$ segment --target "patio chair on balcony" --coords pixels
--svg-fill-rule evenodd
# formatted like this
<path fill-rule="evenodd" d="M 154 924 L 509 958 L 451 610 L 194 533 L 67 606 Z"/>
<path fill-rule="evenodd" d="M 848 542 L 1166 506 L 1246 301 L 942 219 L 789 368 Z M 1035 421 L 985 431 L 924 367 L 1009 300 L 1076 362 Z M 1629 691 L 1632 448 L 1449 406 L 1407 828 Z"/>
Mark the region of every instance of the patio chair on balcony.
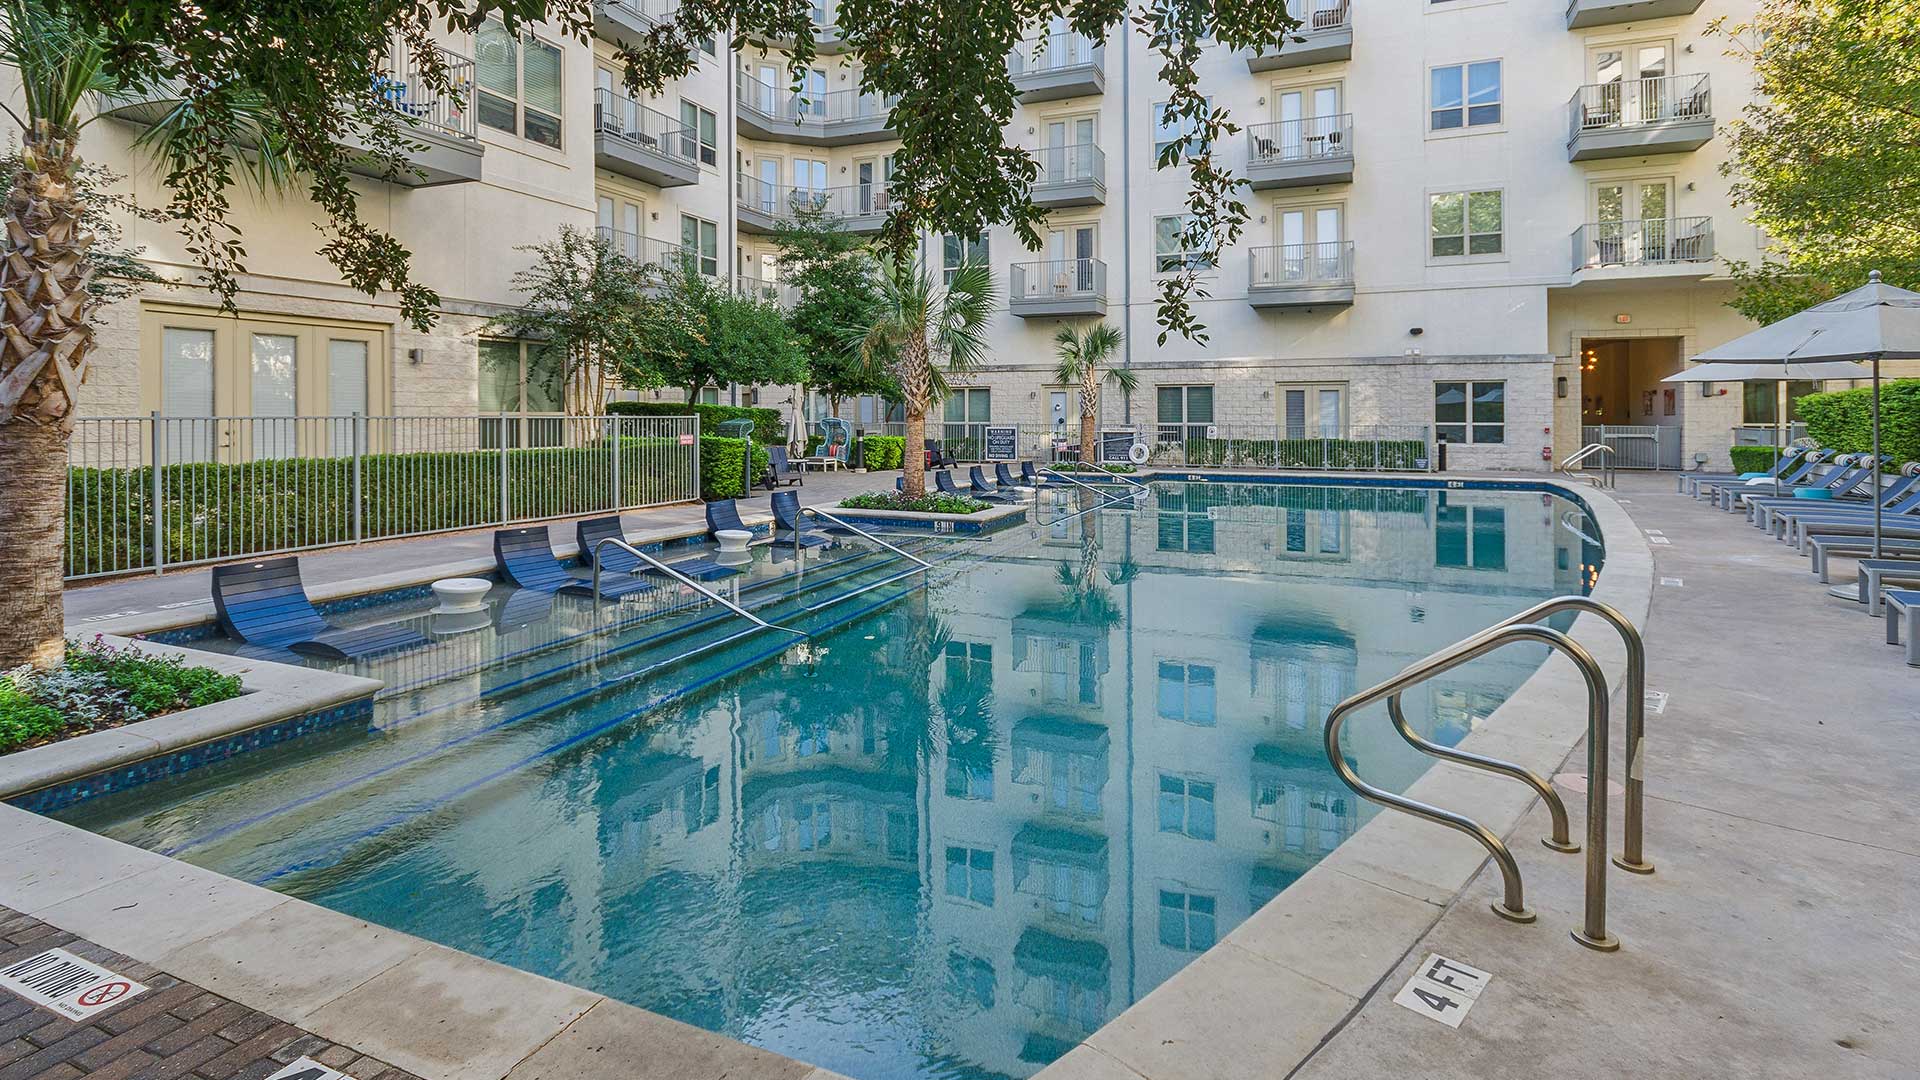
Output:
<path fill-rule="evenodd" d="M 1670 255 L 1674 261 L 1700 261 L 1712 256 L 1709 249 L 1710 237 L 1710 223 L 1703 223 L 1693 227 L 1686 236 L 1677 237 L 1673 240 Z"/>
<path fill-rule="evenodd" d="M 525 589 L 574 595 L 593 595 L 592 582 L 571 574 L 553 553 L 549 529 L 546 525 L 497 530 L 494 535 L 496 572 L 503 582 Z M 616 597 L 644 592 L 654 587 L 651 582 L 636 577 L 621 577 L 609 559 L 602 571 L 614 570 L 614 576 L 602 578 L 600 594 L 604 597 Z M 619 534 L 618 517 L 579 523 L 578 532 L 583 560 L 591 560 L 592 543 L 605 536 Z M 604 530 L 606 522 L 612 522 L 612 533 Z M 589 531 L 588 525 L 597 526 L 596 531 Z"/>
<path fill-rule="evenodd" d="M 297 556 L 214 568 L 211 589 L 218 625 L 227 636 L 263 650 L 280 651 L 333 660 L 357 660 L 431 643 L 429 638 L 409 628 L 391 623 L 349 628 L 337 627 L 325 620 L 313 606 L 304 589 Z"/>

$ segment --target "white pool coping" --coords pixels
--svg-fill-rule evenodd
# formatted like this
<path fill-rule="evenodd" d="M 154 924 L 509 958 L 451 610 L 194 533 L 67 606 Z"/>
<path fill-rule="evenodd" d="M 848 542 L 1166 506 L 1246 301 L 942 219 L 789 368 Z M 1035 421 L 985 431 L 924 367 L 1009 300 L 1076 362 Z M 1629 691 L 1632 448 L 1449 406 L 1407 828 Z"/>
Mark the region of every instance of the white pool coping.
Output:
<path fill-rule="evenodd" d="M 773 1080 L 832 1080 L 836 1074 L 582 990 L 366 922 L 15 808 L 0 804 L 0 903 L 425 1077 L 465 1080 L 637 1080 L 748 1076 Z M 1045 1080 L 1116 1077 L 1155 1080 L 1284 1076 L 1338 1030 L 1408 950 L 1423 937 L 1488 858 L 1483 848 L 1461 835 L 1399 814 L 1381 813 L 1217 944 L 1037 1075 Z M 1568 662 L 1550 659 L 1460 745 L 1551 774 L 1585 735 L 1584 684 Z M 1606 545 L 1606 564 L 1592 597 L 1644 626 L 1652 587 L 1652 553 L 1626 513 L 1602 492 L 1533 476 L 1454 477 L 1544 484 L 1589 505 Z M 1513 781 L 1440 763 L 1406 792 L 1465 814 L 1508 836 L 1536 796 Z M 1617 631 L 1592 615 L 1580 615 L 1569 633 L 1599 660 L 1616 695 L 1624 681 L 1624 650 Z M 1313 473 L 1311 478 L 1337 482 L 1350 476 Z"/>

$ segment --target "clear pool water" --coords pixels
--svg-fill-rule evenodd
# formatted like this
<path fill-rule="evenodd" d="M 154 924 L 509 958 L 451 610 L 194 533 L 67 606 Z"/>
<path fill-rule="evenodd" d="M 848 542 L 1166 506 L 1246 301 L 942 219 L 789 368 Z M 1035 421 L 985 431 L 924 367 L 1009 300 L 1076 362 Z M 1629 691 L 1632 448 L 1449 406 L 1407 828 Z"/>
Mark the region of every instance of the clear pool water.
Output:
<path fill-rule="evenodd" d="M 1078 492 L 1041 496 L 1027 524 L 984 541 L 929 537 L 903 542 L 940 564 L 931 576 L 864 542 L 803 555 L 761 548 L 734 590 L 765 617 L 812 634 L 751 633 L 717 608 L 656 600 L 604 605 L 501 590 L 471 629 L 425 612 L 432 600 L 399 599 L 354 613 L 355 620 L 405 619 L 435 634 L 436 646 L 361 669 L 389 682 L 370 729 L 328 733 L 75 806 L 60 816 L 79 825 L 502 962 L 572 983 L 859 1078 L 1028 1076 L 1148 992 L 1309 868 L 1371 815 L 1326 767 L 1319 730 L 1335 701 L 1532 602 L 1590 586 L 1601 553 L 1560 521 L 1575 506 L 1542 492 L 1239 484 L 1160 484 L 1132 505 L 1047 524 L 1080 508 Z M 1542 650 L 1516 648 L 1424 685 L 1406 701 L 1414 725 L 1443 742 L 1458 741 L 1542 661 Z M 1363 774 L 1403 787 L 1425 768 L 1380 715 L 1351 723 L 1349 753 Z"/>

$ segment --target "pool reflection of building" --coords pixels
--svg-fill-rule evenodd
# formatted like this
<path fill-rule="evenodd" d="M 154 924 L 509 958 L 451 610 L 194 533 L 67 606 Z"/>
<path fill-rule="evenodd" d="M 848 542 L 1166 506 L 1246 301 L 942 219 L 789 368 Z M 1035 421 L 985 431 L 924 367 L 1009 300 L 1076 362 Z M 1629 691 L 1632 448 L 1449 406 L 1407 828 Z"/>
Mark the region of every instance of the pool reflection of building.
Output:
<path fill-rule="evenodd" d="M 1125 513 L 1099 515 L 981 543 L 988 564 L 815 643 L 813 669 L 789 664 L 783 678 L 737 678 L 648 733 L 588 750 L 621 756 L 619 794 L 596 801 L 601 903 L 542 907 L 551 921 L 572 914 L 658 925 L 615 956 L 600 950 L 584 981 L 675 1016 L 776 1048 L 801 1028 L 817 1061 L 821 1026 L 834 1028 L 847 1056 L 819 1064 L 866 1076 L 961 1067 L 970 1074 L 1023 1076 L 1062 1053 L 1211 945 L 1353 832 L 1371 814 L 1325 767 L 1320 728 L 1333 703 L 1422 656 L 1549 594 L 1577 590 L 1594 555 L 1551 517 L 1566 506 L 1510 493 L 1275 490 L 1189 488 Z M 1408 695 L 1414 725 L 1442 742 L 1461 739 L 1540 659 L 1517 651 L 1496 655 Z M 1404 786 L 1425 767 L 1377 713 L 1352 725 L 1346 754 L 1369 777 Z"/>

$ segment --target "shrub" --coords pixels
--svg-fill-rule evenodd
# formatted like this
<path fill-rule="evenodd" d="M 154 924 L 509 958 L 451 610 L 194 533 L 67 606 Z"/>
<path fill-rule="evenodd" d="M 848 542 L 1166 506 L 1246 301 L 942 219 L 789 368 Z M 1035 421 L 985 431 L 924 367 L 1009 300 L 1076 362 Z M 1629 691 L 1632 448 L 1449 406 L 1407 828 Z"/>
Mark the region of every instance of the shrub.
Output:
<path fill-rule="evenodd" d="M 1769 446 L 1733 446 L 1729 451 L 1734 470 L 1739 473 L 1756 472 L 1766 472 L 1771 470 L 1780 452 L 1777 448 Z"/>
<path fill-rule="evenodd" d="M 862 438 L 863 459 L 867 468 L 883 470 L 897 469 L 903 467 L 905 440 L 902 436 L 867 435 Z"/>
<path fill-rule="evenodd" d="M 955 496 L 930 492 L 918 498 L 909 498 L 899 492 L 866 492 L 843 499 L 838 506 L 849 509 L 890 510 L 964 515 L 978 513 L 989 509 L 989 504 L 966 496 Z"/>
<path fill-rule="evenodd" d="M 743 454 L 747 444 L 744 440 L 704 435 L 700 440 L 701 498 L 709 500 L 745 497 L 748 493 L 742 474 Z M 769 468 L 769 457 L 764 445 L 756 442 L 752 449 L 752 475 L 758 478 Z"/>
<path fill-rule="evenodd" d="M 1191 465 L 1362 470 L 1418 470 L 1425 468 L 1418 463 L 1429 455 L 1423 440 L 1316 439 L 1189 439 L 1184 442 L 1185 464 Z"/>
<path fill-rule="evenodd" d="M 202 667 L 188 667 L 181 656 L 160 657 L 131 647 L 113 648 L 98 637 L 87 643 L 68 641 L 64 666 L 44 672 L 24 668 L 0 677 L 0 753 L 105 726 L 114 726 L 233 698 L 243 692 L 239 678 Z"/>
<path fill-rule="evenodd" d="M 0 754 L 23 746 L 50 739 L 60 731 L 64 723 L 60 713 L 51 707 L 38 703 L 21 690 L 17 689 L 8 677 L 0 676 Z"/>
<path fill-rule="evenodd" d="M 238 676 L 223 675 L 207 667 L 187 667 L 182 656 L 163 657 L 139 652 L 135 648 L 116 649 L 98 638 L 84 644 L 69 641 L 64 666 L 68 673 L 99 674 L 112 688 L 124 694 L 130 706 L 144 715 L 156 715 L 226 700 L 239 695 L 241 686 Z"/>
<path fill-rule="evenodd" d="M 1808 435 L 1822 446 L 1840 452 L 1870 452 L 1872 447 L 1870 387 L 1810 395 L 1796 399 L 1799 414 L 1806 423 Z M 1920 460 L 1920 379 L 1906 379 L 1883 383 L 1881 398 L 1881 447 L 1895 463 Z"/>
<path fill-rule="evenodd" d="M 608 414 L 632 416 L 698 416 L 702 436 L 719 432 L 718 424 L 726 420 L 749 419 L 755 421 L 754 437 L 759 443 L 779 445 L 786 442 L 786 424 L 780 412 L 775 409 L 676 402 L 610 402 L 607 407 Z"/>

